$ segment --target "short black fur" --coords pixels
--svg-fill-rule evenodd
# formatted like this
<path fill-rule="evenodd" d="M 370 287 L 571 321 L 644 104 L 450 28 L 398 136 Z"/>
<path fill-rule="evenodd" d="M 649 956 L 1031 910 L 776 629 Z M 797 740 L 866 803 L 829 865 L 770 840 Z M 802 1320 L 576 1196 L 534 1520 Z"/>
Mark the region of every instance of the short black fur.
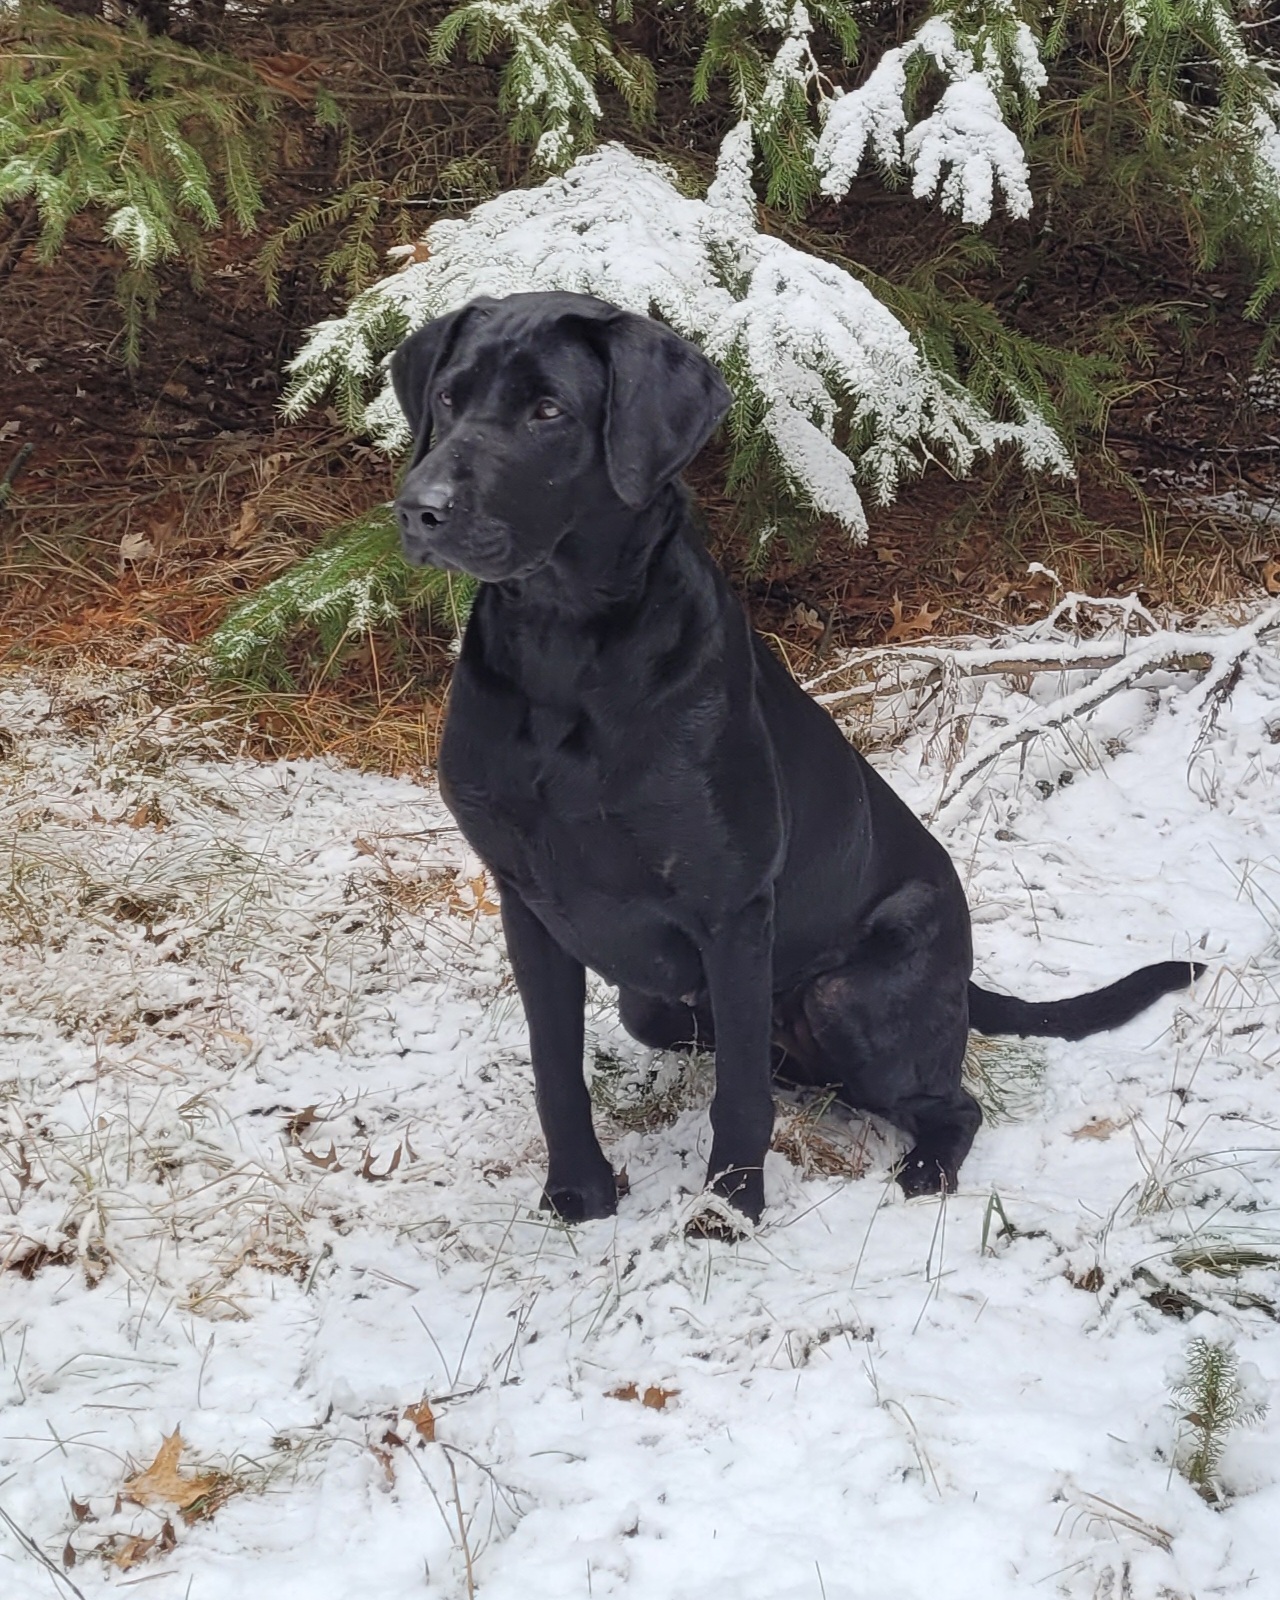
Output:
<path fill-rule="evenodd" d="M 496 877 L 510 957 L 527 1016 L 538 1107 L 550 1158 L 543 1201 L 568 1220 L 609 1215 L 618 1204 L 614 1174 L 596 1139 L 583 1071 L 584 969 L 618 985 L 621 1021 L 644 1044 L 716 1050 L 709 1185 L 751 1219 L 763 1209 L 762 1168 L 773 1124 L 772 1076 L 835 1087 L 848 1103 L 892 1121 L 914 1140 L 898 1178 L 908 1195 L 952 1188 L 982 1118 L 960 1079 L 968 1029 L 1078 1036 L 1120 1024 L 1200 969 L 1174 962 L 1147 967 L 1096 995 L 1041 1005 L 990 994 L 972 985 L 969 910 L 949 856 L 763 644 L 698 538 L 679 475 L 722 419 L 732 397 L 703 355 L 660 324 L 585 296 L 553 293 L 477 301 L 413 334 L 392 357 L 393 385 L 416 440 L 396 506 L 407 559 L 468 572 L 482 579 L 454 678 L 439 765 L 442 791 L 463 832 Z"/>

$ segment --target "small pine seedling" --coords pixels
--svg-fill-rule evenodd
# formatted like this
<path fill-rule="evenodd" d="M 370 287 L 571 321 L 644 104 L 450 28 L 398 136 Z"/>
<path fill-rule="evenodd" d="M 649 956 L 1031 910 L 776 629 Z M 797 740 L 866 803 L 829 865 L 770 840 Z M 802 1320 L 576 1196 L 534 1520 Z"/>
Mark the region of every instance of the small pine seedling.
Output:
<path fill-rule="evenodd" d="M 1190 1340 L 1180 1369 L 1170 1376 L 1169 1388 L 1185 1431 L 1180 1437 L 1174 1460 L 1181 1473 L 1206 1500 L 1218 1503 L 1223 1497 L 1216 1475 L 1231 1430 L 1258 1423 L 1268 1410 L 1263 1377 L 1252 1363 L 1241 1363 L 1231 1341 L 1195 1336 Z"/>

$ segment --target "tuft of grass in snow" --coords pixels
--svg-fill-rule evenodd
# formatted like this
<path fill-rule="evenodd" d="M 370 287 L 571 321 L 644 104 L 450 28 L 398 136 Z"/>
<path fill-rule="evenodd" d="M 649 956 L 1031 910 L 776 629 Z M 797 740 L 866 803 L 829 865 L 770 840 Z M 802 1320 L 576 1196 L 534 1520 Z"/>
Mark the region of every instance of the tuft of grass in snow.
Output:
<path fill-rule="evenodd" d="M 593 1103 L 620 1127 L 632 1131 L 647 1131 L 671 1125 L 683 1112 L 704 1101 L 714 1070 L 714 1058 L 704 1053 L 653 1052 L 646 1057 L 626 1055 L 598 1045 L 590 1057 L 588 1075 Z"/>
<path fill-rule="evenodd" d="M 841 1140 L 832 1136 L 832 1126 L 827 1117 L 833 1103 L 833 1096 L 824 1096 L 798 1107 L 779 1108 L 770 1148 L 783 1155 L 806 1177 L 818 1175 L 857 1179 L 864 1177 L 869 1165 L 868 1146 L 871 1125 L 864 1120 L 856 1137 Z"/>
<path fill-rule="evenodd" d="M 1182 1272 L 1203 1271 L 1217 1278 L 1233 1278 L 1253 1268 L 1274 1269 L 1280 1266 L 1280 1234 L 1270 1230 L 1235 1229 L 1230 1232 L 1201 1233 L 1173 1251 L 1171 1260 Z"/>
<path fill-rule="evenodd" d="M 985 1120 L 990 1124 L 1009 1122 L 1028 1115 L 1036 1106 L 1047 1069 L 1042 1048 L 1026 1041 L 975 1036 L 970 1036 L 962 1069 L 964 1085 L 980 1103 Z"/>

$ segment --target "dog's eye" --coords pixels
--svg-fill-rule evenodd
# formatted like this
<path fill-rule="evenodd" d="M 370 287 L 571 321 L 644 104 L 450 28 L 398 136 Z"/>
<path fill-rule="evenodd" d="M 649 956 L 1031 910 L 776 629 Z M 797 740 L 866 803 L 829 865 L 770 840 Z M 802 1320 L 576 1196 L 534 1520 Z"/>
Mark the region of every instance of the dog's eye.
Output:
<path fill-rule="evenodd" d="M 451 393 L 447 390 L 441 390 L 438 394 L 438 399 L 441 405 L 447 408 L 451 408 L 453 403 Z"/>
<path fill-rule="evenodd" d="M 562 409 L 557 403 L 547 397 L 537 403 L 534 412 L 534 417 L 538 420 L 554 420 L 563 414 Z"/>

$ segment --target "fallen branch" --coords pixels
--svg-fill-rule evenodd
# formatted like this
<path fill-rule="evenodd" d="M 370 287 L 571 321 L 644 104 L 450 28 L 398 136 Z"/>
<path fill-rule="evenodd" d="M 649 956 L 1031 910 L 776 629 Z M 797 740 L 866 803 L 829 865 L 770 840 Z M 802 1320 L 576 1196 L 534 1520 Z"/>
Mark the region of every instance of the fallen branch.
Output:
<path fill-rule="evenodd" d="M 959 764 L 929 820 L 935 820 L 952 805 L 966 786 L 1005 752 L 1087 713 L 1143 676 L 1189 659 L 1180 652 L 1172 657 L 1168 649 L 1168 635 L 1158 635 L 1140 642 L 1121 660 L 1112 664 L 1090 683 L 1048 707 L 1040 708 L 991 738 Z M 1202 640 L 1207 648 L 1200 653 L 1208 675 L 1199 704 L 1203 709 L 1217 693 L 1225 693 L 1246 654 L 1263 638 L 1280 628 L 1280 606 L 1274 606 L 1259 614 L 1252 622 L 1223 638 Z"/>
<path fill-rule="evenodd" d="M 879 648 L 841 666 L 840 670 L 886 658 L 900 664 L 907 660 L 925 669 L 900 686 L 913 689 L 928 688 L 941 681 L 948 671 L 961 678 L 995 675 L 1031 677 L 1051 672 L 1103 671 L 1133 660 L 1137 649 L 1119 650 L 1113 642 L 1098 642 L 1097 646 L 1083 643 L 1072 647 L 1071 655 L 1038 655 L 990 649 L 971 650 L 949 649 L 904 652 Z M 1167 645 L 1162 659 L 1150 662 L 1143 670 L 1206 672 L 1212 668 L 1215 657 L 1202 649 L 1189 648 L 1184 635 L 1161 634 L 1140 642 L 1143 647 L 1157 641 Z M 813 696 L 818 703 L 830 708 L 883 693 L 883 682 L 876 680 Z"/>

